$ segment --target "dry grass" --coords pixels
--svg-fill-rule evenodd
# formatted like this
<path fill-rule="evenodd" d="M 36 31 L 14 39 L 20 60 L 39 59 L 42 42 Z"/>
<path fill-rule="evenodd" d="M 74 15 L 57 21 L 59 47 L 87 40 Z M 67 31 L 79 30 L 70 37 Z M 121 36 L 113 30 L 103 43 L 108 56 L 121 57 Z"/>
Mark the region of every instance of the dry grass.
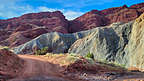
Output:
<path fill-rule="evenodd" d="M 50 62 L 54 64 L 59 64 L 61 66 L 70 65 L 68 64 L 74 63 L 78 58 L 79 60 L 79 56 L 78 55 L 70 54 L 57 54 L 47 53 L 47 54 L 43 56 Z"/>

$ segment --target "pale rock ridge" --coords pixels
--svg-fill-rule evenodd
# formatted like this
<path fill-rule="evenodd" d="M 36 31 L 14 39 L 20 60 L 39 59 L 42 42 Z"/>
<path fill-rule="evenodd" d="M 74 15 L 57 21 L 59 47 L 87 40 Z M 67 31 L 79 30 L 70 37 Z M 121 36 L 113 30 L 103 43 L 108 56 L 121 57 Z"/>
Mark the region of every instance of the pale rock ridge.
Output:
<path fill-rule="evenodd" d="M 144 49 L 144 14 L 143 14 L 138 18 L 136 19 L 134 25 L 133 23 L 133 27 L 130 40 L 126 50 L 127 50 L 127 57 L 128 57 L 130 61 L 129 62 L 129 66 L 134 67 L 141 68 L 139 69 L 144 69 L 144 51 L 143 53 Z"/>

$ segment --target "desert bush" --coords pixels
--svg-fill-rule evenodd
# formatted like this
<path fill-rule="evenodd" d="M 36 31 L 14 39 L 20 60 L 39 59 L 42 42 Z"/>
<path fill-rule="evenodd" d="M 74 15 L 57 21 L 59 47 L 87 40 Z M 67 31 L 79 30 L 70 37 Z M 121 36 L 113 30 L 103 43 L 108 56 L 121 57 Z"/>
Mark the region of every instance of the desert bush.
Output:
<path fill-rule="evenodd" d="M 36 55 L 45 55 L 48 51 L 48 47 L 45 47 L 41 49 L 36 51 Z"/>
<path fill-rule="evenodd" d="M 93 53 L 87 52 L 89 53 L 85 55 L 85 58 L 90 58 L 94 60 L 94 56 Z"/>

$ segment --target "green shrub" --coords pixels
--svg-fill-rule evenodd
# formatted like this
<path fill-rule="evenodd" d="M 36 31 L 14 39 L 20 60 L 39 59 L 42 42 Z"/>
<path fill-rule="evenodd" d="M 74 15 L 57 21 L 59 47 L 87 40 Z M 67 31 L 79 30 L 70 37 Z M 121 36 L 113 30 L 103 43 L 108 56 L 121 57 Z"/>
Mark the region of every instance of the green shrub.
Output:
<path fill-rule="evenodd" d="M 85 58 L 90 58 L 94 60 L 94 56 L 93 53 L 88 52 L 88 54 L 86 54 Z"/>
<path fill-rule="evenodd" d="M 0 49 L 10 50 L 10 48 L 6 46 L 0 46 Z"/>
<path fill-rule="evenodd" d="M 36 55 L 45 55 L 48 51 L 48 47 L 45 47 L 41 49 L 36 51 L 36 53 L 35 51 Z"/>

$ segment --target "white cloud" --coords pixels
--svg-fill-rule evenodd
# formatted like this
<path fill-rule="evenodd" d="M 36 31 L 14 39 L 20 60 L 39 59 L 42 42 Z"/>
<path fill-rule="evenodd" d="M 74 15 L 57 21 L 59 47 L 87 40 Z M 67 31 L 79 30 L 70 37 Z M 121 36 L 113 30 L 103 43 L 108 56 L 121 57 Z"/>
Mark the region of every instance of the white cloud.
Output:
<path fill-rule="evenodd" d="M 81 12 L 69 10 L 59 9 L 48 8 L 44 6 L 39 6 L 41 7 L 37 7 L 39 8 L 35 11 L 39 12 L 43 12 L 50 11 L 50 12 L 57 11 L 57 10 L 62 12 L 64 15 L 64 17 L 65 15 L 67 19 L 70 20 L 74 19 L 82 15 L 84 13 Z"/>
<path fill-rule="evenodd" d="M 48 11 L 52 12 L 57 10 L 58 9 L 48 8 L 44 6 L 40 6 L 40 8 L 39 6 L 37 10 L 40 11 L 44 12 Z"/>
<path fill-rule="evenodd" d="M 64 17 L 65 15 L 67 19 L 70 20 L 74 19 L 82 15 L 84 13 L 81 12 L 69 10 L 59 9 L 48 8 L 44 6 L 39 6 L 41 7 L 37 7 L 39 8 L 35 11 L 40 12 L 44 12 L 49 11 L 50 12 L 57 11 L 57 10 L 62 12 L 64 15 Z"/>
<path fill-rule="evenodd" d="M 76 18 L 82 15 L 83 14 L 85 13 L 73 11 L 65 11 L 64 14 L 68 20 L 71 20 Z"/>

